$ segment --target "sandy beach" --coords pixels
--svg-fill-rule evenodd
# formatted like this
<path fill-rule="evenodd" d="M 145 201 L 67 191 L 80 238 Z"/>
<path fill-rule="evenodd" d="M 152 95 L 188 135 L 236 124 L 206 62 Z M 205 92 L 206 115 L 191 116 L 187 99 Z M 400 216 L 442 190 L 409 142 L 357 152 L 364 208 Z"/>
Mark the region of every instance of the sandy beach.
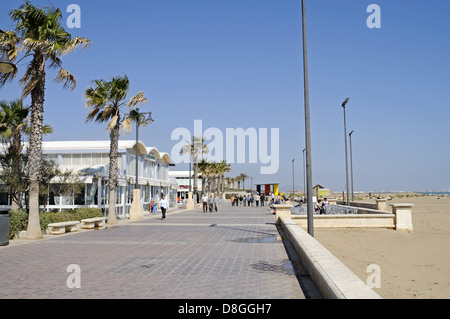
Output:
<path fill-rule="evenodd" d="M 379 265 L 381 270 L 381 288 L 374 289 L 379 295 L 386 299 L 450 299 L 450 196 L 444 196 L 439 199 L 435 196 L 423 197 L 394 198 L 387 203 L 413 203 L 413 226 L 415 230 L 411 233 L 386 229 L 373 229 L 337 228 L 331 229 L 315 228 L 315 238 L 319 241 L 357 275 L 365 282 L 371 273 L 366 272 L 368 265 L 375 264 Z M 365 202 L 375 202 L 366 198 Z"/>

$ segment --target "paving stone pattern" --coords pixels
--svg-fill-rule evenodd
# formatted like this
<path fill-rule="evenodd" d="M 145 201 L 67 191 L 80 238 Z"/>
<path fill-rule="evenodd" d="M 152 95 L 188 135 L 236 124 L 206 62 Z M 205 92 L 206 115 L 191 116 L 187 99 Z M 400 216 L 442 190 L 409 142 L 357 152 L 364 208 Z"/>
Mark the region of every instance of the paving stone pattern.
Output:
<path fill-rule="evenodd" d="M 274 223 L 274 217 L 267 208 L 223 206 L 218 213 L 204 213 L 200 210 L 169 213 L 164 221 L 158 216 L 151 215 L 140 221 L 126 223 L 100 230 L 91 230 L 34 242 L 23 245 L 12 245 L 0 249 L 0 298 L 58 298 L 89 299 L 93 298 L 124 299 L 294 299 L 306 298 Z M 67 279 L 72 273 L 67 271 L 67 267 L 73 264 L 80 266 L 80 288 L 68 288 Z"/>

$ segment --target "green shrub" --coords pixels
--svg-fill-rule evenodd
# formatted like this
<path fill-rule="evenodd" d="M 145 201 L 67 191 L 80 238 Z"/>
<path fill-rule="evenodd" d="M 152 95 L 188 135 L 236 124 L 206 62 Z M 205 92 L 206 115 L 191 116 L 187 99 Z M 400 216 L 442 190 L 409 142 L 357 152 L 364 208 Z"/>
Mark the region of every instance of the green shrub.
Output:
<path fill-rule="evenodd" d="M 9 213 L 11 217 L 10 220 L 10 226 L 9 239 L 14 239 L 17 234 L 21 231 L 27 229 L 28 221 L 28 213 L 24 210 L 11 210 Z"/>

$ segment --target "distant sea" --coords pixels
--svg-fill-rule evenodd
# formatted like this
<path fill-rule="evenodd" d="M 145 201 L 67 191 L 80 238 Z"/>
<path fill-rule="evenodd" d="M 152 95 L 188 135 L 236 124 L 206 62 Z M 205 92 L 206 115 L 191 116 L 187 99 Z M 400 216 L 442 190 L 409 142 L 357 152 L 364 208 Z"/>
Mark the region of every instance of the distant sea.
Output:
<path fill-rule="evenodd" d="M 418 194 L 427 195 L 450 195 L 450 192 L 417 192 Z"/>

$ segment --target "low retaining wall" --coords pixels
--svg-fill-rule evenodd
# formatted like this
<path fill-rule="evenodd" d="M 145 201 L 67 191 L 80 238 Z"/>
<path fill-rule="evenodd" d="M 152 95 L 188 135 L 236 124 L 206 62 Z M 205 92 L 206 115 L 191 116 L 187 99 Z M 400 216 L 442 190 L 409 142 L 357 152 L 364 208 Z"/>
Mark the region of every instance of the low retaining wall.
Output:
<path fill-rule="evenodd" d="M 316 240 L 305 231 L 293 220 L 283 216 L 277 218 L 286 235 L 296 250 L 309 274 L 321 292 L 324 298 L 331 299 L 382 299 L 379 295 L 370 288 L 349 269 Z"/>
<path fill-rule="evenodd" d="M 352 228 L 395 228 L 395 214 L 350 214 L 348 215 L 314 215 L 314 227 L 321 228 L 331 228 L 335 227 Z M 307 227 L 307 216 L 303 215 L 291 215 L 291 219 L 295 221 L 299 226 L 303 227 Z"/>
<path fill-rule="evenodd" d="M 370 208 L 358 207 L 358 214 L 314 214 L 314 226 L 319 228 L 323 227 L 366 228 L 391 228 L 397 230 L 405 230 L 413 233 L 412 210 L 413 204 L 404 204 L 389 204 L 392 208 L 392 213 L 387 212 Z M 277 223 L 281 217 L 290 218 L 294 220 L 299 225 L 303 227 L 307 227 L 307 215 L 291 215 L 291 211 L 292 205 L 275 205 L 276 211 L 276 218 Z"/>

